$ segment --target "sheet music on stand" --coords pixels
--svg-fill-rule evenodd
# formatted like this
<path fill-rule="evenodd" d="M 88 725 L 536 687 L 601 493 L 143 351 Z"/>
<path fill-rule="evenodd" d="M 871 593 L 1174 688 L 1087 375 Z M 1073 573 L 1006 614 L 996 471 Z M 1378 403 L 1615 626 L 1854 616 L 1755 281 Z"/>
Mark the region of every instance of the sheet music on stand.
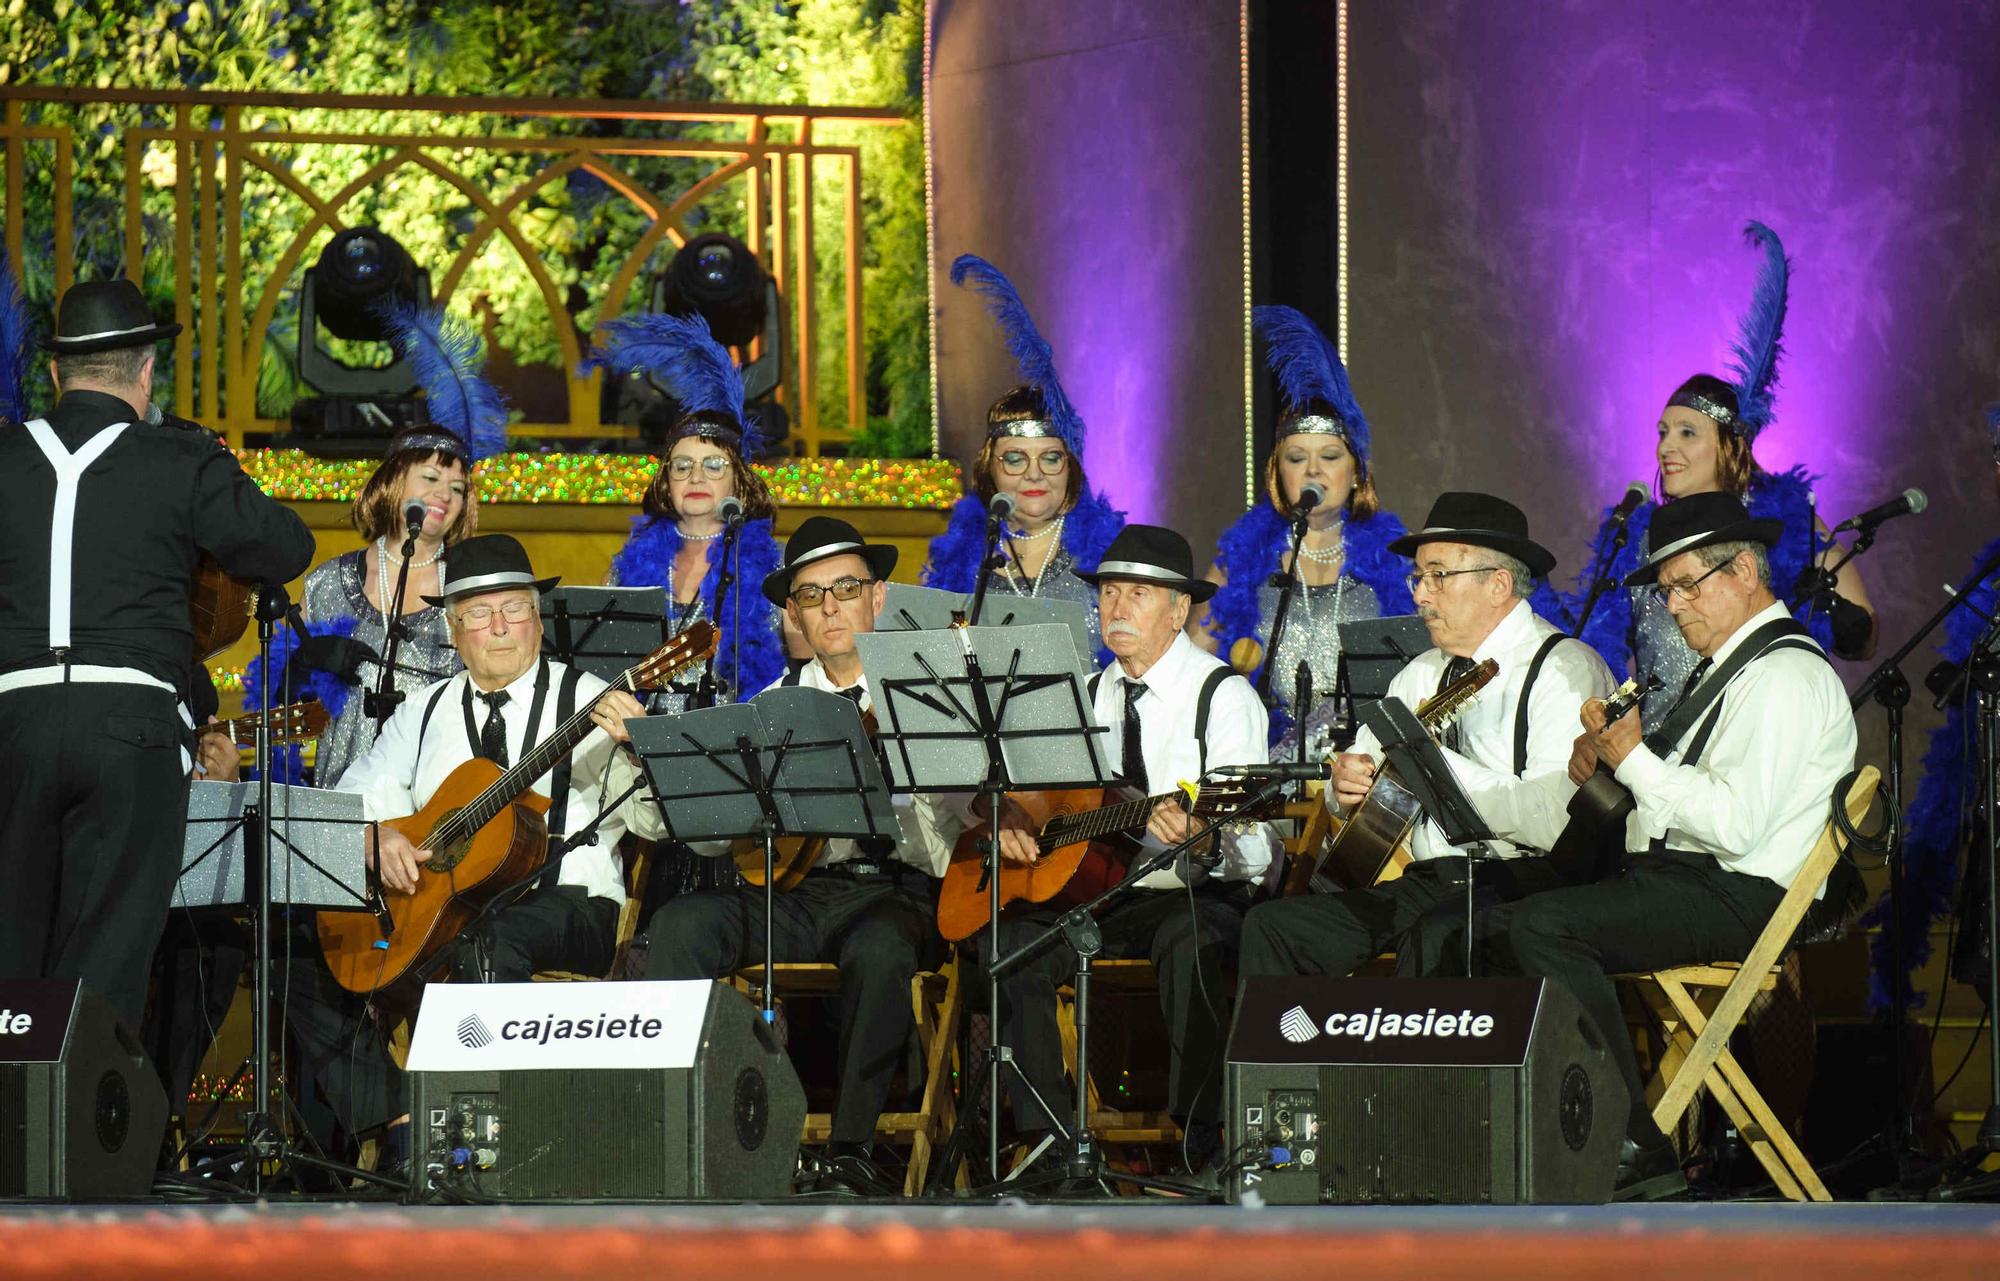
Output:
<path fill-rule="evenodd" d="M 1085 657 L 1085 671 L 1093 667 L 1096 644 L 1090 632 L 1089 610 L 1083 603 L 1071 600 L 1016 596 L 988 591 L 979 626 L 1007 627 L 1060 624 L 1070 629 L 1077 652 Z M 955 617 L 963 615 L 970 607 L 972 595 L 907 584 L 891 583 L 888 588 L 884 607 L 876 622 L 876 631 L 940 630 L 954 626 Z"/>
<path fill-rule="evenodd" d="M 611 683 L 670 638 L 665 587 L 570 586 L 557 588 L 542 597 L 541 610 L 544 632 L 543 653 Z"/>
<path fill-rule="evenodd" d="M 683 841 L 753 839 L 765 835 L 900 839 L 901 829 L 881 770 L 855 704 L 840 695 L 805 687 L 777 687 L 765 691 L 748 702 L 626 722 L 671 838 Z"/>
<path fill-rule="evenodd" d="M 272 902 L 324 910 L 368 910 L 365 850 L 367 821 L 362 794 L 274 784 L 271 789 L 273 849 L 267 863 Z M 256 887 L 247 875 L 258 785 L 200 780 L 191 783 L 181 869 L 172 903 L 177 908 L 241 906 L 256 902 Z"/>
<path fill-rule="evenodd" d="M 1083 665 L 1070 628 L 1058 624 L 871 633 L 856 637 L 857 649 L 872 689 L 892 786 L 899 791 L 974 791 L 989 782 L 989 758 L 980 709 L 982 702 L 991 706 L 1007 789 L 1102 787 L 1115 776 L 1084 690 Z M 983 689 L 975 692 L 967 661 L 968 650 L 977 662 Z"/>
<path fill-rule="evenodd" d="M 1349 695 L 1357 708 L 1385 697 L 1394 676 L 1412 659 L 1434 647 L 1422 617 L 1412 614 L 1337 623 Z"/>

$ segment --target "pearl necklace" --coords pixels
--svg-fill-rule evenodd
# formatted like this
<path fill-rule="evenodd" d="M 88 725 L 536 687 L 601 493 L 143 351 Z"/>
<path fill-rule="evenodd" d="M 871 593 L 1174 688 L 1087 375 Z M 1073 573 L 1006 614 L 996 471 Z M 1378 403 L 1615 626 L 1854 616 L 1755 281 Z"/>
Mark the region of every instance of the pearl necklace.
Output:
<path fill-rule="evenodd" d="M 385 537 L 378 537 L 376 544 L 381 560 L 392 560 L 399 564 L 403 563 L 403 557 L 389 550 Z M 413 559 L 409 562 L 412 568 L 426 568 L 434 564 L 442 557 L 444 549 L 441 543 L 437 550 L 429 558 L 422 560 Z"/>
<path fill-rule="evenodd" d="M 1045 556 L 1032 581 L 1029 590 L 1023 592 L 1014 568 L 1010 566 L 1005 569 L 1005 577 L 1008 584 L 1017 595 L 1039 596 L 1041 587 L 1051 565 L 1056 558 L 1057 547 L 1052 546 Z M 1059 534 L 1066 521 L 1066 515 L 1057 518 L 1037 534 L 1025 536 L 1015 535 L 1009 530 L 1010 541 L 1031 542 Z"/>
<path fill-rule="evenodd" d="M 390 610 L 393 605 L 392 586 L 388 570 L 388 563 L 392 556 L 387 547 L 386 538 L 378 537 L 376 545 L 378 551 L 377 566 L 377 578 L 379 609 L 385 630 L 390 626 Z M 408 563 L 412 569 L 427 568 L 440 562 L 445 548 L 441 545 L 431 557 L 422 561 L 411 559 Z M 440 589 L 443 582 L 443 569 L 439 568 L 438 575 Z M 401 557 L 393 557 L 399 564 L 403 562 Z"/>
<path fill-rule="evenodd" d="M 691 534 L 684 531 L 677 524 L 676 528 L 681 540 L 688 542 L 704 542 L 716 540 L 721 537 L 724 531 L 720 530 L 705 534 Z"/>
<path fill-rule="evenodd" d="M 1302 558 L 1317 564 L 1331 564 L 1339 562 L 1344 555 L 1344 543 L 1342 525 L 1337 523 L 1329 527 L 1334 536 L 1334 541 L 1329 546 L 1317 548 L 1300 543 L 1299 553 Z"/>

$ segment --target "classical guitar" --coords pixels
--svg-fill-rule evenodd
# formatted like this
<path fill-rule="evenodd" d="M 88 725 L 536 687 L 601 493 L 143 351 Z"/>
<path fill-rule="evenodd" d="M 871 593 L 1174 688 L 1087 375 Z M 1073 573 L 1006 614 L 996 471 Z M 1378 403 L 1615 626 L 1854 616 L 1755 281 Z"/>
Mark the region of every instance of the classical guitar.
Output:
<path fill-rule="evenodd" d="M 1248 798 L 1242 782 L 1203 785 L 1185 784 L 1176 792 L 1148 797 L 1123 788 L 1032 791 L 1008 793 L 1036 822 L 1040 859 L 1030 868 L 1003 863 L 1000 874 L 1001 906 L 1020 900 L 1062 907 L 1078 905 L 1122 879 L 1138 846 L 1137 835 L 1146 825 L 1157 803 L 1178 799 L 1197 817 L 1218 821 L 1247 821 L 1260 816 L 1243 810 Z M 967 938 L 988 923 L 991 907 L 986 853 L 980 848 L 989 828 L 984 823 L 963 832 L 953 849 L 939 892 L 937 918 L 941 934 L 950 942 Z"/>
<path fill-rule="evenodd" d="M 1330 892 L 1373 885 L 1400 855 L 1407 861 L 1406 841 L 1422 814 L 1416 797 L 1401 783 L 1393 767 L 1385 762 L 1364 798 L 1336 822 L 1338 826 L 1320 858 L 1301 857 L 1289 868 L 1284 892 Z M 1498 673 L 1497 661 L 1489 658 L 1424 702 L 1414 714 L 1434 739 Z"/>
<path fill-rule="evenodd" d="M 253 745 L 259 722 L 268 724 L 272 743 L 290 743 L 318 737 L 332 720 L 330 714 L 324 705 L 316 701 L 307 700 L 280 706 L 261 713 L 255 713 L 196 727 L 195 736 L 217 734 L 228 736 L 231 742 L 241 746 Z"/>
<path fill-rule="evenodd" d="M 532 875 L 546 858 L 548 834 L 545 819 L 550 800 L 528 789 L 596 729 L 590 715 L 603 693 L 588 700 L 514 766 L 504 769 L 486 758 L 474 758 L 453 769 L 419 813 L 386 822 L 431 855 L 415 893 L 383 896 L 390 924 L 385 931 L 376 914 L 361 912 L 320 912 L 318 935 L 330 970 L 344 989 L 366 993 L 391 985 L 446 946 L 496 894 Z M 630 691 L 657 689 L 715 653 L 718 634 L 712 622 L 696 621 L 608 687 Z"/>
<path fill-rule="evenodd" d="M 798 887 L 823 853 L 829 840 L 824 837 L 783 837 L 775 841 L 772 865 L 772 883 L 777 892 L 787 892 Z M 763 887 L 765 874 L 764 849 L 762 840 L 733 842 L 731 855 L 742 878 L 751 886 Z M 862 714 L 863 729 L 872 743 L 879 727 L 871 708 Z"/>
<path fill-rule="evenodd" d="M 1635 807 L 1634 797 L 1600 761 L 1593 773 L 1572 796 L 1567 807 L 1568 821 L 1549 854 L 1559 862 L 1571 867 L 1573 879 L 1586 880 L 1598 878 L 1600 856 L 1612 842 L 1622 853 L 1625 821 Z M 1662 684 L 1655 674 L 1643 688 L 1637 679 L 1627 680 L 1604 702 L 1607 727 L 1637 707 L 1648 693 Z"/>

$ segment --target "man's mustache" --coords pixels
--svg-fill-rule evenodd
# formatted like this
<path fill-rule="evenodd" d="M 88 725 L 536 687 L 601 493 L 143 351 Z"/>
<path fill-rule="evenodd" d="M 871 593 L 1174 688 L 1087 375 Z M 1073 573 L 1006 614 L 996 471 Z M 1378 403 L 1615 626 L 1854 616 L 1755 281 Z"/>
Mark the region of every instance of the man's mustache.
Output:
<path fill-rule="evenodd" d="M 1435 607 L 1419 605 L 1417 609 L 1418 616 L 1425 621 L 1434 621 L 1439 618 L 1439 614 Z"/>
<path fill-rule="evenodd" d="M 1104 633 L 1107 637 L 1116 636 L 1131 636 L 1136 637 L 1140 635 L 1140 629 L 1134 624 L 1123 621 L 1114 621 L 1105 626 Z"/>

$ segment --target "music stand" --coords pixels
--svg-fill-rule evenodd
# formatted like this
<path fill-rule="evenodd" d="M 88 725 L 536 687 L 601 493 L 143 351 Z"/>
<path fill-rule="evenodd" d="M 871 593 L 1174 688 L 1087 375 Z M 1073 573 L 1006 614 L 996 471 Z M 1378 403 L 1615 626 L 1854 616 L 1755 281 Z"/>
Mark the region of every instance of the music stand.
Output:
<path fill-rule="evenodd" d="M 1465 793 L 1439 747 L 1414 714 L 1399 698 L 1385 697 L 1362 709 L 1362 721 L 1374 732 L 1387 761 L 1396 767 L 1400 780 L 1417 799 L 1426 817 L 1438 824 L 1449 844 L 1466 851 L 1466 974 L 1474 975 L 1475 870 L 1480 858 L 1490 856 L 1489 844 L 1498 839 Z"/>
<path fill-rule="evenodd" d="M 779 687 L 764 691 L 751 701 L 625 722 L 671 838 L 683 841 L 755 839 L 763 844 L 765 933 L 762 1009 L 765 1022 L 773 1022 L 773 941 L 776 840 L 785 837 L 901 838 L 901 827 L 855 703 L 837 694 L 805 687 Z"/>
<path fill-rule="evenodd" d="M 1081 602 L 1057 598 L 1002 596 L 988 596 L 980 625 L 1002 627 L 1061 624 L 1071 629 L 1077 652 L 1085 657 L 1085 671 L 1093 667 L 1097 644 L 1090 631 L 1090 609 Z M 954 626 L 970 607 L 971 595 L 893 582 L 888 587 L 884 607 L 877 619 L 875 631 L 943 630 Z"/>
<path fill-rule="evenodd" d="M 544 632 L 543 653 L 610 683 L 670 639 L 665 587 L 621 587 L 573 586 L 556 588 L 542 597 L 541 610 Z"/>
<path fill-rule="evenodd" d="M 1097 737 L 1103 733 L 1083 695 L 1082 661 L 1069 628 L 1046 624 L 857 635 L 857 650 L 871 686 L 891 779 L 898 791 L 980 792 L 985 799 L 989 835 L 981 844 L 990 894 L 987 930 L 990 1031 L 987 1052 L 966 1093 L 976 1099 L 982 1077 L 989 1091 L 989 1170 L 998 1177 L 1002 1063 L 1013 1069 L 1046 1115 L 1054 1118 L 1001 1039 L 998 958 L 1000 913 L 998 818 L 1006 791 L 1103 786 L 1112 776 Z M 974 1109 L 967 1107 L 958 1118 L 940 1169 L 948 1170 L 958 1159 Z"/>
<path fill-rule="evenodd" d="M 271 790 L 274 848 L 265 864 L 273 903 L 335 911 L 369 910 L 364 830 L 371 825 L 364 815 L 362 794 L 274 784 Z M 186 834 L 174 901 L 177 908 L 240 907 L 257 903 L 256 887 L 250 876 L 252 836 L 256 826 L 255 784 L 197 780 L 190 785 Z"/>

